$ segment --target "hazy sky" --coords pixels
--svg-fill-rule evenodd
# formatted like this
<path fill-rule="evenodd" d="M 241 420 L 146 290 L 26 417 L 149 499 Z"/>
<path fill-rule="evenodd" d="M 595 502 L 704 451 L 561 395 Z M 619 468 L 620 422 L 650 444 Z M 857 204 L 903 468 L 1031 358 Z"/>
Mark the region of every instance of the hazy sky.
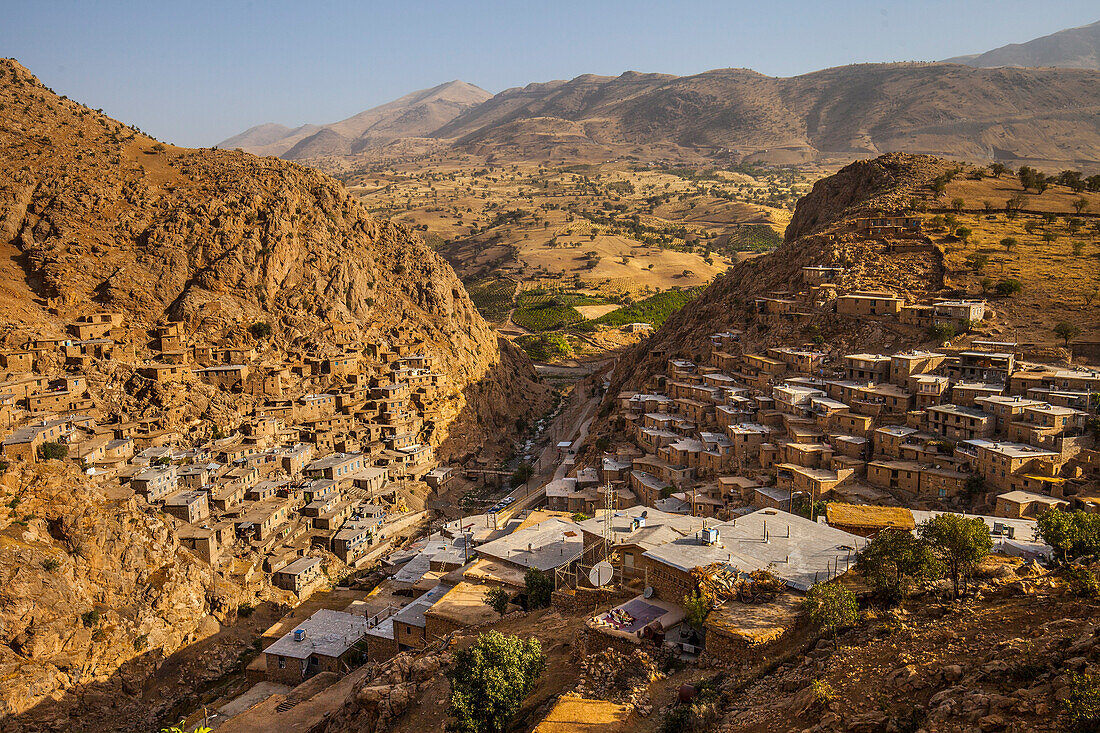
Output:
<path fill-rule="evenodd" d="M 338 2 L 315 0 L 256 2 L 188 0 L 143 3 L 112 0 L 2 0 L 0 55 L 16 57 L 51 88 L 156 136 L 183 145 L 210 145 L 255 124 L 271 121 L 293 126 L 306 122 L 329 123 L 415 90 L 458 78 L 494 92 L 535 81 L 570 78 L 585 73 L 616 75 L 627 70 L 687 74 L 723 67 L 749 67 L 770 75 L 787 76 L 854 62 L 933 60 L 986 50 L 1100 20 L 1097 0 L 877 0 L 749 0 L 668 0 L 661 2 L 526 0 L 424 2 L 413 0 Z"/>

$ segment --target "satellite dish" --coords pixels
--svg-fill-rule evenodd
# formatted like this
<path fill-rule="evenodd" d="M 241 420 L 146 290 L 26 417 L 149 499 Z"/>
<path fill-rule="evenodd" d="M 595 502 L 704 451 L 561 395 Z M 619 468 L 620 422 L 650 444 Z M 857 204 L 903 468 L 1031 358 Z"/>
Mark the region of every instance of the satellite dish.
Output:
<path fill-rule="evenodd" d="M 613 567 L 608 561 L 600 561 L 593 566 L 589 574 L 589 579 L 592 585 L 596 587 L 601 587 L 607 584 L 612 579 L 614 571 Z"/>
<path fill-rule="evenodd" d="M 642 514 L 641 512 L 641 517 L 645 518 L 646 516 L 647 518 L 648 510 L 643 510 Z"/>
<path fill-rule="evenodd" d="M 651 598 L 654 594 L 654 590 L 652 586 L 647 586 L 643 592 L 643 597 L 647 599 Z"/>

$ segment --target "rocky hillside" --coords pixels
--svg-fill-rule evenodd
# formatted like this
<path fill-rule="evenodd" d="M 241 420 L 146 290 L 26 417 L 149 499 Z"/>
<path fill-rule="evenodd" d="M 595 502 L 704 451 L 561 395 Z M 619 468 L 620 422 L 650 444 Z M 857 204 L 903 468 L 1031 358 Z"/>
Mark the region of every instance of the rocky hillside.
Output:
<path fill-rule="evenodd" d="M 1100 128 L 1093 110 L 1100 101 L 1100 75 L 1093 71 L 1058 69 L 981 69 L 945 64 L 870 64 L 839 67 L 790 78 L 771 78 L 750 70 L 722 69 L 685 77 L 629 72 L 615 78 L 590 75 L 507 90 L 460 115 L 433 133 L 434 137 L 456 139 L 463 148 L 478 153 L 554 160 L 584 157 L 634 156 L 644 160 L 666 155 L 698 154 L 790 165 L 813 160 L 844 160 L 894 151 L 937 154 L 972 160 L 1061 161 L 1080 167 L 1100 168 Z"/>
<path fill-rule="evenodd" d="M 455 454 L 477 448 L 485 435 L 503 439 L 519 414 L 539 407 L 539 390 L 527 359 L 496 336 L 476 311 L 450 267 L 408 229 L 373 219 L 337 182 L 313 170 L 278 160 L 230 151 L 184 149 L 164 145 L 127 126 L 52 93 L 15 61 L 0 61 L 0 313 L 0 341 L 19 346 L 31 337 L 63 334 L 64 324 L 99 310 L 125 312 L 128 327 L 146 328 L 166 319 L 185 321 L 193 335 L 218 343 L 250 345 L 274 365 L 290 347 L 323 356 L 341 345 L 423 343 L 447 378 L 446 398 L 429 430 L 430 441 Z M 226 411 L 246 412 L 252 405 L 244 396 L 228 405 L 216 395 L 187 395 L 137 381 L 115 361 L 88 378 L 109 411 L 135 413 L 179 407 L 181 424 Z M 255 340 L 246 330 L 257 321 L 272 325 L 272 337 Z M 133 362 L 148 354 L 147 339 L 134 338 Z"/>
<path fill-rule="evenodd" d="M 762 322 L 753 311 L 753 298 L 801 290 L 801 268 L 808 265 L 845 267 L 841 286 L 848 289 L 886 288 L 918 300 L 944 288 L 942 258 L 937 250 L 901 253 L 888 252 L 886 247 L 847 231 L 847 223 L 854 217 L 878 212 L 902 212 L 908 208 L 914 195 L 926 193 L 931 180 L 955 166 L 942 159 L 893 153 L 873 160 L 855 162 L 832 176 L 818 181 L 809 195 L 800 200 L 785 235 L 785 242 L 771 253 L 739 263 L 669 319 L 656 334 L 622 358 L 615 373 L 615 384 L 639 385 L 652 371 L 663 369 L 663 353 L 701 356 L 706 353 L 712 333 L 733 329 L 744 330 L 745 350 L 797 343 L 810 338 L 794 326 Z M 833 347 L 854 349 L 869 348 L 876 350 L 905 347 L 910 336 L 826 314 L 817 327 Z"/>
<path fill-rule="evenodd" d="M 260 155 L 270 155 L 296 160 L 326 156 L 345 156 L 405 138 L 426 136 L 455 117 L 490 98 L 490 93 L 471 84 L 456 80 L 432 88 L 413 92 L 389 103 L 369 109 L 339 122 L 324 125 L 308 124 L 293 129 L 270 123 L 256 126 L 220 143 L 219 147 L 231 149 L 236 148 Z"/>
<path fill-rule="evenodd" d="M 167 524 L 156 516 L 141 510 L 137 499 L 112 497 L 103 487 L 85 479 L 73 465 L 52 461 L 32 467 L 12 466 L 0 476 L 0 681 L 0 719 L 35 708 L 38 718 L 63 720 L 85 705 L 79 690 L 94 687 L 98 696 L 127 695 L 120 667 L 138 657 L 147 672 L 180 647 L 213 633 L 238 604 L 240 591 L 220 577 L 215 584 L 208 567 L 181 547 Z M 140 673 L 129 680 L 140 682 Z"/>
<path fill-rule="evenodd" d="M 976 67 L 1056 67 L 1100 70 L 1100 21 L 1085 26 L 1067 29 L 1023 43 L 1006 45 L 983 53 L 946 59 L 947 63 L 958 63 Z"/>

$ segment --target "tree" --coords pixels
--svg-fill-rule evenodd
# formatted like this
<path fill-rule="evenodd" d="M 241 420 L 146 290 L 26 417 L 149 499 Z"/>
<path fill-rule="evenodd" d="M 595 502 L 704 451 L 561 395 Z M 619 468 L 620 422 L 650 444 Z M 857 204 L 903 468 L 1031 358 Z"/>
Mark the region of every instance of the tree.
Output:
<path fill-rule="evenodd" d="M 517 487 L 528 482 L 533 475 L 534 470 L 531 464 L 523 461 L 516 469 L 511 476 L 512 487 Z"/>
<path fill-rule="evenodd" d="M 1079 335 L 1081 331 L 1079 327 L 1071 323 L 1063 321 L 1056 324 L 1053 330 L 1058 337 L 1063 339 L 1066 347 L 1068 348 L 1070 340 Z"/>
<path fill-rule="evenodd" d="M 1075 257 L 1079 257 L 1083 254 L 1085 246 L 1083 242 L 1078 241 L 1073 243 L 1071 247 L 1072 252 Z"/>
<path fill-rule="evenodd" d="M 1008 278 L 997 283 L 995 290 L 998 295 L 1005 296 L 1011 296 L 1022 292 L 1023 287 L 1019 280 L 1012 278 Z"/>
<path fill-rule="evenodd" d="M 250 334 L 257 339 L 269 337 L 272 332 L 272 327 L 270 323 L 261 321 L 251 324 L 248 329 Z"/>
<path fill-rule="evenodd" d="M 962 197 L 953 198 L 951 204 L 953 209 L 958 213 L 962 211 L 965 207 L 965 201 Z"/>
<path fill-rule="evenodd" d="M 1013 247 L 1019 242 L 1013 237 L 1005 237 L 1000 240 L 1000 244 L 1006 249 L 1006 252 L 1010 252 Z"/>
<path fill-rule="evenodd" d="M 954 324 L 948 323 L 939 323 L 930 327 L 928 332 L 930 339 L 939 342 L 947 341 L 953 338 L 957 332 Z"/>
<path fill-rule="evenodd" d="M 45 460 L 52 460 L 50 459 L 63 460 L 68 456 L 68 445 L 56 442 L 46 442 L 40 446 L 39 451 L 41 458 Z"/>
<path fill-rule="evenodd" d="M 955 232 L 955 236 L 959 239 L 965 244 L 973 233 L 971 228 L 963 226 L 957 228 Z"/>
<path fill-rule="evenodd" d="M 1042 541 L 1061 552 L 1061 561 L 1065 563 L 1082 556 L 1100 553 L 1100 515 L 1077 511 L 1069 512 L 1058 510 L 1049 510 L 1037 517 L 1037 527 Z"/>
<path fill-rule="evenodd" d="M 682 604 L 685 614 L 685 619 L 690 626 L 699 630 L 703 628 L 707 616 L 711 610 L 711 604 L 708 598 L 697 590 L 691 594 L 683 596 Z"/>
<path fill-rule="evenodd" d="M 959 596 L 960 581 L 965 582 L 970 576 L 974 569 L 992 548 L 992 540 L 988 526 L 979 518 L 970 518 L 945 512 L 917 525 L 917 537 L 928 544 L 936 558 L 943 564 L 952 580 L 955 598 Z"/>
<path fill-rule="evenodd" d="M 969 268 L 976 272 L 981 272 L 990 261 L 989 255 L 982 253 L 973 253 L 967 256 L 965 263 Z"/>
<path fill-rule="evenodd" d="M 1088 200 L 1083 197 L 1079 197 L 1074 200 L 1072 204 L 1075 212 L 1079 215 L 1088 210 L 1089 206 Z"/>
<path fill-rule="evenodd" d="M 454 652 L 454 666 L 446 673 L 451 685 L 449 711 L 452 721 L 447 724 L 448 730 L 460 733 L 502 733 L 508 729 L 514 715 L 534 687 L 536 681 L 546 667 L 546 660 L 538 640 L 532 637 L 526 639 L 491 631 L 480 636 L 470 648 Z"/>
<path fill-rule="evenodd" d="M 839 583 L 831 582 L 815 583 L 808 591 L 804 600 L 804 606 L 812 623 L 822 632 L 832 636 L 840 629 L 854 624 L 858 619 L 858 604 L 853 593 Z"/>
<path fill-rule="evenodd" d="M 994 286 L 995 282 L 992 277 L 987 276 L 982 278 L 979 282 L 979 284 L 982 289 L 983 294 L 987 294 Z"/>
<path fill-rule="evenodd" d="M 502 618 L 505 614 L 510 601 L 507 592 L 500 587 L 495 586 L 488 589 L 484 594 L 483 601 L 497 612 Z"/>
<path fill-rule="evenodd" d="M 858 573 L 875 587 L 877 594 L 885 600 L 893 602 L 905 596 L 913 579 L 936 577 L 940 572 L 940 567 L 926 542 L 916 537 L 911 532 L 901 529 L 889 528 L 882 531 L 857 554 L 855 568 Z"/>
<path fill-rule="evenodd" d="M 551 597 L 553 590 L 553 582 L 547 574 L 537 568 L 529 568 L 525 574 L 525 587 L 527 599 L 527 608 L 530 610 L 547 607 L 551 604 Z"/>

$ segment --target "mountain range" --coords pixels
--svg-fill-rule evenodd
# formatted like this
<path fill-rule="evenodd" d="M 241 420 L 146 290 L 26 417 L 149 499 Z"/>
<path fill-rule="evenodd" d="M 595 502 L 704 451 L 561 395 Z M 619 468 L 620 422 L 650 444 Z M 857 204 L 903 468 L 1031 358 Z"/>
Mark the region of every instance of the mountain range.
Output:
<path fill-rule="evenodd" d="M 612 157 L 651 159 L 703 158 L 776 164 L 843 161 L 895 151 L 1049 166 L 1100 168 L 1100 22 L 1030 41 L 939 63 L 901 63 L 849 65 L 786 78 L 769 77 L 748 69 L 719 69 L 689 76 L 628 72 L 616 77 L 588 75 L 513 88 L 494 95 L 472 84 L 454 81 L 409 95 L 335 123 L 291 128 L 269 123 L 257 126 L 220 143 L 220 147 L 317 163 L 354 163 L 397 141 L 414 138 L 484 156 L 553 161 L 603 160 Z"/>
<path fill-rule="evenodd" d="M 257 125 L 218 144 L 222 148 L 237 148 L 260 155 L 299 159 L 330 155 L 349 155 L 369 147 L 383 145 L 398 139 L 427 136 L 463 112 L 491 98 L 492 94 L 471 84 L 456 80 L 427 89 L 416 91 L 388 103 L 364 111 L 341 121 L 324 125 L 308 124 L 293 128 L 273 123 Z"/>
<path fill-rule="evenodd" d="M 1100 70 L 1100 21 L 1085 26 L 1067 29 L 1020 44 L 1009 44 L 984 53 L 956 57 L 946 60 L 947 63 L 958 63 L 978 67 L 1055 67 Z"/>

